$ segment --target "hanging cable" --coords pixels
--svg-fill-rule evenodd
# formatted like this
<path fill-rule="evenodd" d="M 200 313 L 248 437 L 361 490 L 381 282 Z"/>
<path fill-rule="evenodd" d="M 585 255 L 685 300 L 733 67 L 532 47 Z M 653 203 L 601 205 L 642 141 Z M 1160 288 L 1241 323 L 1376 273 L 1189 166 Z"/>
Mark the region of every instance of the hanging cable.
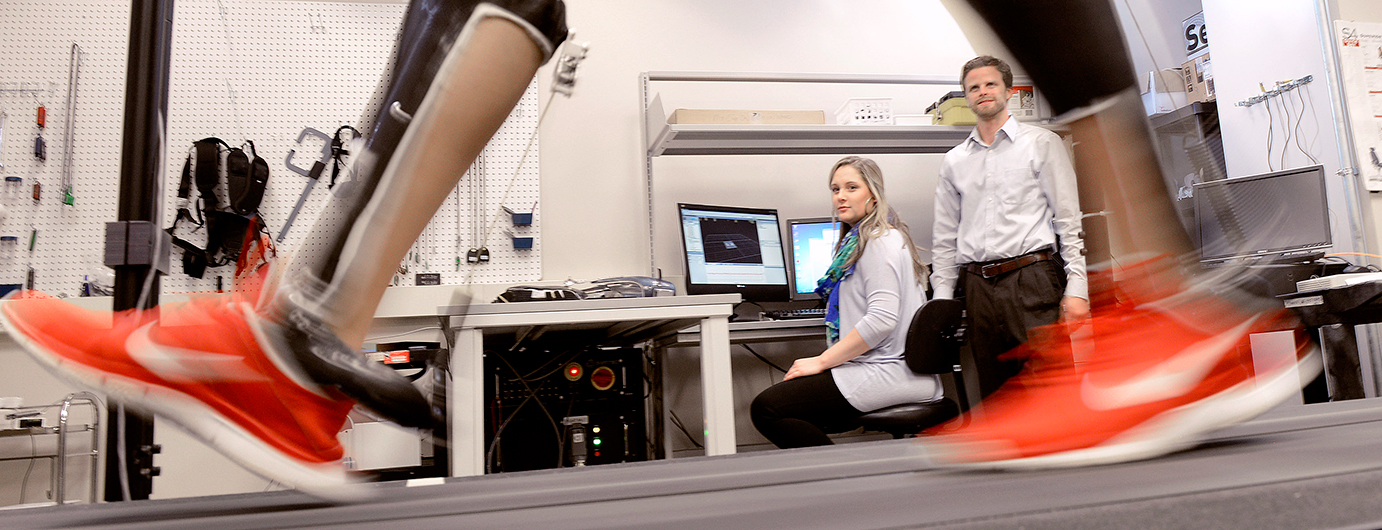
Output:
<path fill-rule="evenodd" d="M 1322 257 L 1330 257 L 1350 255 L 1357 256 L 1369 257 L 1373 258 L 1382 259 L 1382 255 L 1370 254 L 1371 253 L 1349 252 L 1339 252 L 1327 254 Z"/>
<path fill-rule="evenodd" d="M 1310 113 L 1314 127 L 1314 133 L 1306 147 L 1309 152 L 1313 152 L 1315 142 L 1318 138 L 1320 130 L 1316 112 L 1313 103 L 1313 98 L 1310 93 L 1309 85 L 1308 84 L 1304 86 L 1305 92 L 1302 96 L 1302 98 L 1308 101 L 1310 106 Z M 1312 155 L 1312 159 L 1317 165 L 1319 162 Z"/>
<path fill-rule="evenodd" d="M 1291 112 L 1287 109 L 1284 98 L 1277 100 L 1282 109 L 1284 120 L 1283 128 L 1285 135 L 1280 161 L 1281 161 L 1280 167 L 1284 170 L 1288 167 L 1286 161 L 1286 153 L 1289 147 L 1291 139 Z"/>
<path fill-rule="evenodd" d="M 37 459 L 36 443 L 35 443 L 33 430 L 30 428 L 29 438 L 31 449 L 31 453 L 28 466 L 20 485 L 20 490 L 19 505 L 25 504 L 26 500 L 25 496 L 29 479 L 35 463 Z"/>
<path fill-rule="evenodd" d="M 670 418 L 674 426 L 676 426 L 696 448 L 703 448 L 703 445 L 694 438 L 674 411 L 669 411 Z"/>
<path fill-rule="evenodd" d="M 371 337 L 366 337 L 365 342 L 377 342 L 381 340 L 401 337 L 425 331 L 441 330 L 441 326 L 429 326 L 403 332 L 387 335 Z"/>
<path fill-rule="evenodd" d="M 1311 160 L 1312 164 L 1318 165 L 1318 160 L 1308 151 L 1303 148 L 1300 139 L 1302 135 L 1300 131 L 1301 124 L 1304 120 L 1305 114 L 1305 95 L 1297 91 L 1296 96 L 1301 99 L 1299 116 L 1296 123 L 1296 146 L 1299 151 Z"/>
<path fill-rule="evenodd" d="M 538 122 L 531 133 L 525 148 L 510 179 L 500 200 L 500 204 L 504 204 L 519 176 L 524 163 L 528 157 L 537 138 L 539 130 L 555 98 L 549 98 L 539 115 Z M 481 248 L 487 247 L 488 237 L 502 217 L 503 210 L 499 209 L 491 219 L 480 238 L 479 243 Z M 463 284 L 470 285 L 475 269 L 471 268 L 468 272 L 467 277 Z"/>
<path fill-rule="evenodd" d="M 127 502 L 131 500 L 130 485 L 126 457 L 127 459 L 126 446 L 126 413 L 122 402 L 117 402 L 117 455 L 118 473 L 122 496 L 122 499 Z"/>
<path fill-rule="evenodd" d="M 156 265 L 150 264 L 134 309 L 138 311 L 144 310 L 151 294 L 156 276 L 159 272 Z M 167 145 L 166 130 L 166 120 L 161 111 L 157 127 L 153 127 L 158 135 L 159 155 L 159 160 L 166 160 Z M 155 177 L 157 189 L 161 190 L 166 189 L 166 170 L 163 164 L 158 164 Z M 163 256 L 169 249 L 164 248 L 164 237 L 154 237 L 154 256 Z M 163 226 L 161 210 L 154 221 L 157 226 Z"/>
<path fill-rule="evenodd" d="M 1269 123 L 1267 139 L 1267 160 L 1269 168 L 1269 171 L 1275 171 L 1275 169 L 1272 165 L 1273 140 L 1274 124 L 1272 115 L 1271 106 L 1267 105 L 1266 107 L 1269 118 Z"/>
<path fill-rule="evenodd" d="M 784 369 L 761 355 L 751 348 L 746 344 L 739 344 L 742 347 L 759 360 L 769 366 L 785 374 L 788 371 Z"/>
<path fill-rule="evenodd" d="M 537 139 L 539 131 L 555 98 L 555 94 L 571 97 L 575 84 L 577 67 L 586 58 L 588 51 L 588 43 L 580 43 L 574 42 L 574 31 L 561 46 L 554 62 L 555 68 L 553 75 L 551 89 L 554 95 L 550 97 L 540 112 L 538 118 L 522 154 L 499 202 L 502 206 L 506 202 Z M 489 237 L 504 213 L 502 208 L 496 210 L 479 241 L 481 248 L 485 248 Z M 473 275 L 473 267 L 468 273 L 464 284 L 470 285 Z"/>

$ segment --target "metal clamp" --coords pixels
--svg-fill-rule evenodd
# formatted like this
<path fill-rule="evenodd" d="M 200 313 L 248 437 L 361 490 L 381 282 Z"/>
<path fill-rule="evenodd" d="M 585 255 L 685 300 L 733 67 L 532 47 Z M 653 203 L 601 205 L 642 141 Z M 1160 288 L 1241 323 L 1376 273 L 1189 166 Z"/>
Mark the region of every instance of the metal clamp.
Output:
<path fill-rule="evenodd" d="M 332 154 L 331 144 L 332 142 L 332 137 L 324 132 L 309 127 L 303 129 L 296 142 L 300 145 L 305 138 L 309 136 L 315 136 L 323 139 L 323 145 L 320 159 L 309 169 L 302 168 L 293 164 L 292 160 L 295 154 L 295 150 L 290 150 L 284 162 L 290 170 L 303 176 L 316 180 L 324 169 L 326 161 L 330 159 Z"/>

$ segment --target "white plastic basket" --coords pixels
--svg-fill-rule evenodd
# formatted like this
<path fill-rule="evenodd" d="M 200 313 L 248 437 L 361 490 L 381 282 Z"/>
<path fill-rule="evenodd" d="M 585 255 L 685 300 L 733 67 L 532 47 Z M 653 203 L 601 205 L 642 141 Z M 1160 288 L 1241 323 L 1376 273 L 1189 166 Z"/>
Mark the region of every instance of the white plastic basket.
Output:
<path fill-rule="evenodd" d="M 841 125 L 864 124 L 893 124 L 893 117 L 891 103 L 891 98 L 849 98 L 835 113 L 836 123 Z"/>

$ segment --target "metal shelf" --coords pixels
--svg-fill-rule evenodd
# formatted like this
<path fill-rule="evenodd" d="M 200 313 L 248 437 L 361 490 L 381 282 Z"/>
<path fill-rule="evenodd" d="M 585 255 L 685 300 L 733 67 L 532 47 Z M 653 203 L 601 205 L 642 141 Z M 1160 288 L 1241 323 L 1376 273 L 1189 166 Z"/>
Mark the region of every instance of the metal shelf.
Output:
<path fill-rule="evenodd" d="M 660 96 L 651 90 L 648 83 L 657 81 L 861 84 L 959 85 L 957 79 L 944 76 L 902 75 L 684 72 L 645 72 L 642 76 L 646 147 L 649 157 L 688 155 L 856 154 L 940 154 L 961 143 L 974 130 L 972 126 L 908 125 L 733 125 L 669 124 Z M 1030 79 L 1018 78 L 1018 84 L 1030 84 Z"/>
<path fill-rule="evenodd" d="M 865 153 L 944 153 L 964 140 L 974 128 L 969 126 L 830 125 L 710 125 L 666 124 L 664 118 L 662 129 L 654 134 L 648 149 L 650 156 L 705 155 L 826 154 Z"/>
<path fill-rule="evenodd" d="M 68 394 L 61 403 L 5 409 L 4 418 L 11 419 L 18 417 L 30 417 L 37 413 L 43 413 L 53 409 L 58 409 L 58 426 L 17 428 L 0 430 L 0 437 L 58 435 L 55 454 L 37 454 L 22 458 L 4 458 L 0 460 L 19 460 L 39 458 L 48 458 L 53 460 L 54 470 L 50 480 L 50 488 L 54 492 L 56 505 L 65 504 L 67 459 L 73 457 L 86 457 L 91 459 L 90 495 L 88 503 L 97 503 L 99 460 L 99 418 L 102 411 L 95 394 L 83 391 Z M 69 433 L 91 432 L 91 450 L 84 453 L 68 454 L 67 449 L 68 445 L 67 438 Z M 91 424 L 70 424 L 69 419 L 70 411 L 73 405 L 83 405 L 89 407 L 91 412 Z"/>
<path fill-rule="evenodd" d="M 947 76 L 907 75 L 710 72 L 687 72 L 653 71 L 640 74 L 643 127 L 644 166 L 647 188 L 649 271 L 656 271 L 654 252 L 653 158 L 666 156 L 871 154 L 942 154 L 964 141 L 973 130 L 972 126 L 907 125 L 730 125 L 670 124 L 660 96 L 650 85 L 657 82 L 767 83 L 924 85 L 960 87 L 959 79 Z M 1016 85 L 1031 84 L 1030 78 L 1014 78 Z M 1062 127 L 1036 124 L 1060 132 Z"/>

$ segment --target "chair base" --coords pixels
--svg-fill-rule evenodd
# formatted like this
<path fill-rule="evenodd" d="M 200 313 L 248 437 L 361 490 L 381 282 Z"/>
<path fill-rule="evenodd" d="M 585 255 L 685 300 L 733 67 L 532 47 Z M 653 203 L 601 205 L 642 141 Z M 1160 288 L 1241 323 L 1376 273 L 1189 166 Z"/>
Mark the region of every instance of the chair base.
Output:
<path fill-rule="evenodd" d="M 934 402 L 900 404 L 869 412 L 859 418 L 861 424 L 865 430 L 887 432 L 897 439 L 916 434 L 925 429 L 937 425 L 958 416 L 959 409 L 956 403 L 947 397 Z"/>

